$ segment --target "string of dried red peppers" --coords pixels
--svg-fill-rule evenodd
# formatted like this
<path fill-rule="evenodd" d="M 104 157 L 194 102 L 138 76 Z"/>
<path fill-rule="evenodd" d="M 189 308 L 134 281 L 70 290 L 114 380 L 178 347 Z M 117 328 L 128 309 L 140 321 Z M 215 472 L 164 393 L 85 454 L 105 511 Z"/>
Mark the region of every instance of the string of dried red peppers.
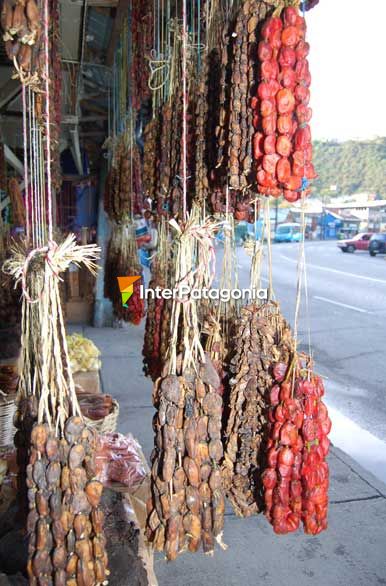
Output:
<path fill-rule="evenodd" d="M 267 459 L 268 466 L 262 476 L 266 514 L 276 533 L 283 534 L 296 531 L 302 520 L 305 533 L 316 535 L 327 528 L 329 469 L 326 459 L 329 451 L 329 443 L 328 435 L 331 429 L 331 423 L 326 406 L 322 401 L 324 390 L 322 379 L 308 370 L 298 372 L 295 380 L 293 395 L 291 383 L 284 381 L 284 375 L 280 372 L 276 374 L 276 383 L 271 391 L 269 417 L 270 423 Z"/>
<path fill-rule="evenodd" d="M 305 41 L 306 23 L 296 7 L 287 7 L 280 16 L 268 19 L 262 29 L 258 52 L 260 63 L 260 81 L 256 96 L 252 98 L 252 107 L 254 111 L 254 124 L 256 131 L 253 141 L 253 152 L 256 163 L 258 191 L 262 194 L 277 197 L 283 195 L 287 201 L 293 202 L 300 198 L 302 193 L 309 195 L 309 182 L 317 177 L 312 162 L 312 152 L 311 135 L 309 123 L 312 115 L 309 105 L 311 77 L 308 64 L 309 44 Z"/>

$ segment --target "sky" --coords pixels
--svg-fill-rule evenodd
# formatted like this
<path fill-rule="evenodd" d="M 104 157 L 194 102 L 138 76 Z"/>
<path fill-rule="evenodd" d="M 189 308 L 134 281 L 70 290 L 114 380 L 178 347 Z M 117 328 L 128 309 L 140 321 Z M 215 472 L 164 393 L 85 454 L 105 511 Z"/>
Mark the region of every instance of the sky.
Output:
<path fill-rule="evenodd" d="M 311 94 L 311 105 L 313 109 L 312 130 L 313 138 L 324 139 L 374 138 L 376 136 L 386 136 L 386 35 L 385 31 L 386 15 L 386 0 L 320 0 L 319 4 L 306 14 L 308 30 L 307 39 L 311 47 L 309 59 L 312 77 Z"/>

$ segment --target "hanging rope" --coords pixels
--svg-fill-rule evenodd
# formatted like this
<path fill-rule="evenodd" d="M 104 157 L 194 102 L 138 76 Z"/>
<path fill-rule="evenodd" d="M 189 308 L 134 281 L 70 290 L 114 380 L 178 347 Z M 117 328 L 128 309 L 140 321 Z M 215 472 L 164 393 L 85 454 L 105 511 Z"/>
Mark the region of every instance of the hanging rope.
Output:
<path fill-rule="evenodd" d="M 45 127 L 46 135 L 46 151 L 47 187 L 48 219 L 48 237 L 51 242 L 53 235 L 52 201 L 51 172 L 51 129 L 50 106 L 50 92 L 49 49 L 49 15 L 48 0 L 44 0 L 44 37 L 45 59 L 45 105 L 46 123 Z"/>
<path fill-rule="evenodd" d="M 183 26 L 182 35 L 182 81 L 183 103 L 182 137 L 182 172 L 183 194 L 183 218 L 186 219 L 187 215 L 187 102 L 188 98 L 187 93 L 187 13 L 186 0 L 182 0 L 182 5 Z"/>

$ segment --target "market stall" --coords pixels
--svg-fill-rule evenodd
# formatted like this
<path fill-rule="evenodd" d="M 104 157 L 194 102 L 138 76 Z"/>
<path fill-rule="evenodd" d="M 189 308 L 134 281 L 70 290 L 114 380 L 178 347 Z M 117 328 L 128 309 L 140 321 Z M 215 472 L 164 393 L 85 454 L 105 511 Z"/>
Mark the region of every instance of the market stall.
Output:
<path fill-rule="evenodd" d="M 188 552 L 225 550 L 224 517 L 227 498 L 239 517 L 264 513 L 277 536 L 300 530 L 314 536 L 327 529 L 329 470 L 327 461 L 331 423 L 323 400 L 324 384 L 315 371 L 312 352 L 299 351 L 298 323 L 306 285 L 304 205 L 317 175 L 312 160 L 309 53 L 306 12 L 318 2 L 291 0 L 214 0 L 85 2 L 77 21 L 79 55 L 76 60 L 65 57 L 64 41 L 74 37 L 68 26 L 69 5 L 50 0 L 3 0 L 1 17 L 6 53 L 21 91 L 18 96 L 20 141 L 14 146 L 21 159 L 22 178 L 4 155 L 0 159 L 2 241 L 0 251 L 6 288 L 0 307 L 0 333 L 6 342 L 5 363 L 0 366 L 0 434 L 5 484 L 17 488 L 22 530 L 29 540 L 25 572 L 30 584 L 86 585 L 115 583 L 114 569 L 109 566 L 109 526 L 118 509 L 105 496 L 113 493 L 132 510 L 124 523 L 135 525 L 149 583 L 157 583 L 152 570 L 153 551 L 162 552 L 169 562 Z M 112 389 L 101 388 L 99 348 L 82 335 L 70 332 L 69 323 L 92 321 L 94 301 L 104 308 L 105 321 L 132 329 L 144 323 L 144 373 L 153 380 L 154 448 L 148 465 L 137 440 L 117 430 L 119 404 Z M 283 317 L 273 286 L 270 205 L 272 201 L 300 202 L 301 227 L 295 316 Z M 250 291 L 262 293 L 262 271 L 268 273 L 267 295 L 227 299 L 204 294 L 218 278 L 221 290 L 238 291 L 235 230 L 242 221 L 254 226 L 243 244 L 250 257 Z M 222 233 L 223 265 L 216 267 L 215 239 Z M 144 299 L 143 290 L 149 267 L 151 295 Z"/>

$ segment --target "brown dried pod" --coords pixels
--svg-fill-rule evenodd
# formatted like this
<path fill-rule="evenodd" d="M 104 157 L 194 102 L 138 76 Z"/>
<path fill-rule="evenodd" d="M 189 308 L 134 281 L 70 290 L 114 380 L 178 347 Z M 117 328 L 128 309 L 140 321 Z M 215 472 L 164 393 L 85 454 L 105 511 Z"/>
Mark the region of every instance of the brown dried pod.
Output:
<path fill-rule="evenodd" d="M 221 440 L 217 439 L 214 439 L 210 441 L 209 446 L 209 452 L 210 458 L 216 462 L 220 461 L 223 455 L 223 446 Z"/>
<path fill-rule="evenodd" d="M 41 550 L 36 552 L 32 560 L 32 570 L 34 575 L 38 578 L 45 574 L 50 574 L 52 569 L 52 565 L 51 563 L 49 551 L 45 550 Z"/>
<path fill-rule="evenodd" d="M 49 460 L 49 461 L 53 462 L 59 460 L 60 453 L 59 452 L 59 442 L 57 438 L 51 436 L 47 438 L 46 447 L 46 453 Z"/>
<path fill-rule="evenodd" d="M 221 472 L 218 468 L 212 471 L 212 472 L 209 479 L 209 485 L 212 492 L 219 491 L 222 487 L 222 477 Z"/>
<path fill-rule="evenodd" d="M 99 534 L 103 532 L 104 514 L 102 510 L 100 509 L 93 509 L 91 512 L 91 519 L 93 527 L 94 530 L 96 534 Z"/>
<path fill-rule="evenodd" d="M 175 375 L 168 375 L 162 380 L 161 385 L 161 391 L 163 396 L 166 400 L 175 404 L 175 405 L 179 405 L 181 398 L 181 389 L 178 377 Z"/>
<path fill-rule="evenodd" d="M 211 501 L 211 490 L 208 483 L 202 482 L 200 485 L 199 490 L 200 498 L 203 505 L 209 505 Z"/>
<path fill-rule="evenodd" d="M 69 452 L 71 447 L 65 438 L 62 438 L 59 443 L 59 457 L 61 462 L 63 463 L 67 461 Z"/>
<path fill-rule="evenodd" d="M 105 567 L 101 559 L 96 559 L 94 562 L 94 569 L 96 582 L 99 584 L 103 584 L 106 579 L 106 574 Z"/>
<path fill-rule="evenodd" d="M 84 491 L 79 491 L 74 493 L 71 504 L 72 511 L 75 515 L 80 513 L 89 514 L 91 511 L 91 506 L 88 497 Z"/>
<path fill-rule="evenodd" d="M 20 68 L 24 70 L 26 72 L 30 72 L 32 63 L 32 50 L 31 46 L 24 44 L 22 44 L 18 53 L 18 61 Z"/>
<path fill-rule="evenodd" d="M 211 386 L 215 390 L 219 389 L 221 385 L 221 381 L 219 376 L 213 364 L 213 363 L 208 354 L 206 354 L 206 362 L 200 365 L 200 377 L 203 382 L 207 385 Z"/>
<path fill-rule="evenodd" d="M 163 519 L 167 520 L 170 516 L 170 507 L 171 503 L 170 501 L 169 494 L 168 493 L 163 493 L 165 494 L 160 495 L 161 506 L 162 510 Z"/>
<path fill-rule="evenodd" d="M 36 504 L 37 510 L 40 516 L 44 517 L 48 515 L 49 513 L 49 501 L 48 503 L 49 493 L 46 491 L 37 491 L 36 494 Z"/>
<path fill-rule="evenodd" d="M 201 481 L 203 482 L 207 482 L 210 476 L 212 471 L 212 467 L 210 463 L 205 463 L 201 465 L 200 469 L 200 473 Z"/>
<path fill-rule="evenodd" d="M 62 545 L 57 547 L 53 550 L 52 557 L 52 561 L 54 568 L 59 569 L 65 569 L 67 564 L 67 551 L 63 544 Z"/>
<path fill-rule="evenodd" d="M 52 493 L 49 499 L 50 516 L 51 516 L 53 520 L 60 520 L 63 512 L 62 507 L 62 492 L 59 488 L 56 491 Z"/>
<path fill-rule="evenodd" d="M 46 475 L 46 468 L 45 463 L 42 459 L 36 461 L 33 467 L 33 471 L 32 473 L 33 479 L 39 489 L 43 489 L 47 488 Z"/>
<path fill-rule="evenodd" d="M 82 445 L 78 444 L 71 447 L 68 458 L 68 463 L 70 470 L 74 470 L 74 469 L 82 466 L 83 461 L 85 457 L 85 451 Z"/>
<path fill-rule="evenodd" d="M 176 427 L 176 423 L 178 411 L 178 407 L 176 405 L 172 404 L 168 404 L 167 408 L 166 409 L 166 423 L 170 426 Z"/>
<path fill-rule="evenodd" d="M 196 399 L 200 401 L 201 400 L 205 397 L 207 390 L 204 383 L 199 379 L 197 379 L 195 384 L 196 398 Z"/>
<path fill-rule="evenodd" d="M 186 504 L 188 508 L 193 514 L 198 515 L 200 510 L 200 495 L 198 489 L 193 487 L 194 486 L 189 486 L 187 487 L 186 488 Z"/>
<path fill-rule="evenodd" d="M 210 437 L 212 440 L 221 438 L 221 418 L 219 417 L 210 417 L 208 423 L 208 433 Z"/>
<path fill-rule="evenodd" d="M 102 483 L 96 480 L 92 480 L 86 485 L 85 490 L 88 500 L 92 507 L 98 507 L 100 502 L 103 490 L 103 486 Z"/>
<path fill-rule="evenodd" d="M 68 576 L 74 576 L 76 573 L 77 566 L 78 560 L 78 556 L 74 553 L 70 552 L 66 567 L 66 572 Z"/>
<path fill-rule="evenodd" d="M 201 539 L 201 520 L 199 515 L 195 515 L 190 512 L 185 515 L 183 520 L 185 532 L 188 538 L 188 544 L 189 551 L 194 552 L 198 551 L 200 545 Z"/>
<path fill-rule="evenodd" d="M 168 520 L 166 532 L 165 552 L 168 560 L 172 561 L 176 559 L 178 554 L 179 548 L 178 537 L 179 533 L 179 529 L 181 518 L 178 514 Z"/>
<path fill-rule="evenodd" d="M 187 479 L 184 471 L 182 467 L 176 469 L 173 476 L 173 489 L 175 493 L 183 488 L 184 488 Z"/>
<path fill-rule="evenodd" d="M 68 583 L 65 569 L 58 569 L 55 571 L 54 580 L 54 586 L 67 586 Z"/>
<path fill-rule="evenodd" d="M 30 509 L 34 508 L 36 504 L 35 499 L 36 501 L 36 492 L 37 492 L 35 487 L 28 489 L 27 493 L 27 497 L 29 504 Z"/>
<path fill-rule="evenodd" d="M 39 28 L 40 24 L 41 16 L 38 8 L 37 5 L 34 0 L 27 0 L 26 7 L 26 15 L 28 20 L 29 28 L 33 31 Z"/>
<path fill-rule="evenodd" d="M 209 448 L 207 443 L 205 442 L 200 442 L 197 446 L 197 454 L 196 461 L 200 466 L 204 464 L 205 463 L 210 461 Z"/>
<path fill-rule="evenodd" d="M 48 544 L 49 546 L 49 525 L 45 519 L 41 518 L 37 521 L 36 532 L 36 550 L 42 550 L 49 549 Z"/>
<path fill-rule="evenodd" d="M 204 413 L 210 416 L 221 416 L 222 410 L 222 400 L 221 396 L 216 393 L 212 392 L 207 394 L 203 401 L 202 406 Z"/>
<path fill-rule="evenodd" d="M 47 428 L 45 424 L 35 424 L 32 429 L 31 434 L 31 443 L 37 450 L 43 454 L 45 451 L 45 447 L 47 439 Z"/>
<path fill-rule="evenodd" d="M 100 536 L 95 536 L 92 540 L 93 551 L 94 557 L 98 559 L 102 559 L 105 551 L 103 541 Z"/>
<path fill-rule="evenodd" d="M 176 419 L 175 427 L 178 429 L 182 429 L 184 421 L 184 411 L 181 407 L 181 409 L 178 409 Z"/>
<path fill-rule="evenodd" d="M 186 425 L 184 430 L 185 442 L 185 446 L 187 453 L 189 457 L 194 459 L 197 453 L 196 432 L 196 423 L 193 419 L 188 421 Z"/>
<path fill-rule="evenodd" d="M 61 487 L 63 491 L 70 489 L 71 485 L 71 479 L 70 470 L 67 465 L 62 467 L 61 476 Z"/>
<path fill-rule="evenodd" d="M 167 449 L 164 454 L 164 457 L 162 471 L 162 477 L 165 482 L 169 482 L 173 476 L 176 464 L 176 451 L 174 448 Z"/>
<path fill-rule="evenodd" d="M 71 529 L 68 533 L 66 539 L 66 545 L 68 553 L 72 553 L 75 551 L 75 547 L 76 539 L 74 531 Z"/>
<path fill-rule="evenodd" d="M 83 421 L 80 417 L 74 416 L 68 419 L 65 426 L 64 434 L 67 441 L 72 444 L 79 440 L 81 436 L 84 429 L 85 425 Z M 33 0 L 29 0 L 30 3 Z"/>
<path fill-rule="evenodd" d="M 79 558 L 83 561 L 87 562 L 91 561 L 92 557 L 92 545 L 89 539 L 81 539 L 81 540 L 77 540 L 75 543 L 75 552 Z"/>
<path fill-rule="evenodd" d="M 89 517 L 84 514 L 79 514 L 74 517 L 73 527 L 75 532 L 76 538 L 77 540 L 82 539 L 87 536 L 88 536 L 89 530 L 88 524 L 89 524 L 88 518 Z"/>
<path fill-rule="evenodd" d="M 62 510 L 62 512 L 60 518 L 60 522 L 66 534 L 69 532 L 72 527 L 73 523 L 74 515 L 71 511 L 67 510 Z"/>
<path fill-rule="evenodd" d="M 64 545 L 67 532 L 65 530 L 60 520 L 55 520 L 52 524 L 52 532 L 56 546 L 58 547 Z"/>
<path fill-rule="evenodd" d="M 213 521 L 213 532 L 214 536 L 218 536 L 223 531 L 224 525 L 225 503 L 225 499 L 223 493 L 220 491 L 215 491 L 213 497 L 213 505 L 212 509 Z"/>
<path fill-rule="evenodd" d="M 88 477 L 91 478 L 95 476 L 96 468 L 96 461 L 95 452 L 92 454 L 87 455 L 84 461 L 84 466 Z"/>
<path fill-rule="evenodd" d="M 48 466 L 46 472 L 46 476 L 49 487 L 52 490 L 58 487 L 59 487 L 61 478 L 61 466 L 59 462 L 51 462 Z"/>
<path fill-rule="evenodd" d="M 196 432 L 198 441 L 204 441 L 207 439 L 208 429 L 208 417 L 206 416 L 202 416 L 197 419 L 197 428 Z"/>
<path fill-rule="evenodd" d="M 12 24 L 10 28 L 10 34 L 14 36 L 15 35 L 22 29 L 25 23 L 24 5 L 21 2 L 14 7 L 13 12 Z"/>
<path fill-rule="evenodd" d="M 87 474 L 85 469 L 82 467 L 80 468 L 76 468 L 72 470 L 69 476 L 70 486 L 72 492 L 83 491 L 87 483 Z M 66 469 L 69 471 L 69 468 Z"/>
<path fill-rule="evenodd" d="M 174 426 L 166 424 L 163 428 L 163 449 L 167 450 L 167 449 L 175 447 L 176 437 L 176 430 Z"/>
<path fill-rule="evenodd" d="M 199 468 L 194 460 L 190 457 L 186 456 L 183 463 L 185 472 L 189 482 L 193 487 L 198 487 L 200 483 L 200 475 Z"/>

